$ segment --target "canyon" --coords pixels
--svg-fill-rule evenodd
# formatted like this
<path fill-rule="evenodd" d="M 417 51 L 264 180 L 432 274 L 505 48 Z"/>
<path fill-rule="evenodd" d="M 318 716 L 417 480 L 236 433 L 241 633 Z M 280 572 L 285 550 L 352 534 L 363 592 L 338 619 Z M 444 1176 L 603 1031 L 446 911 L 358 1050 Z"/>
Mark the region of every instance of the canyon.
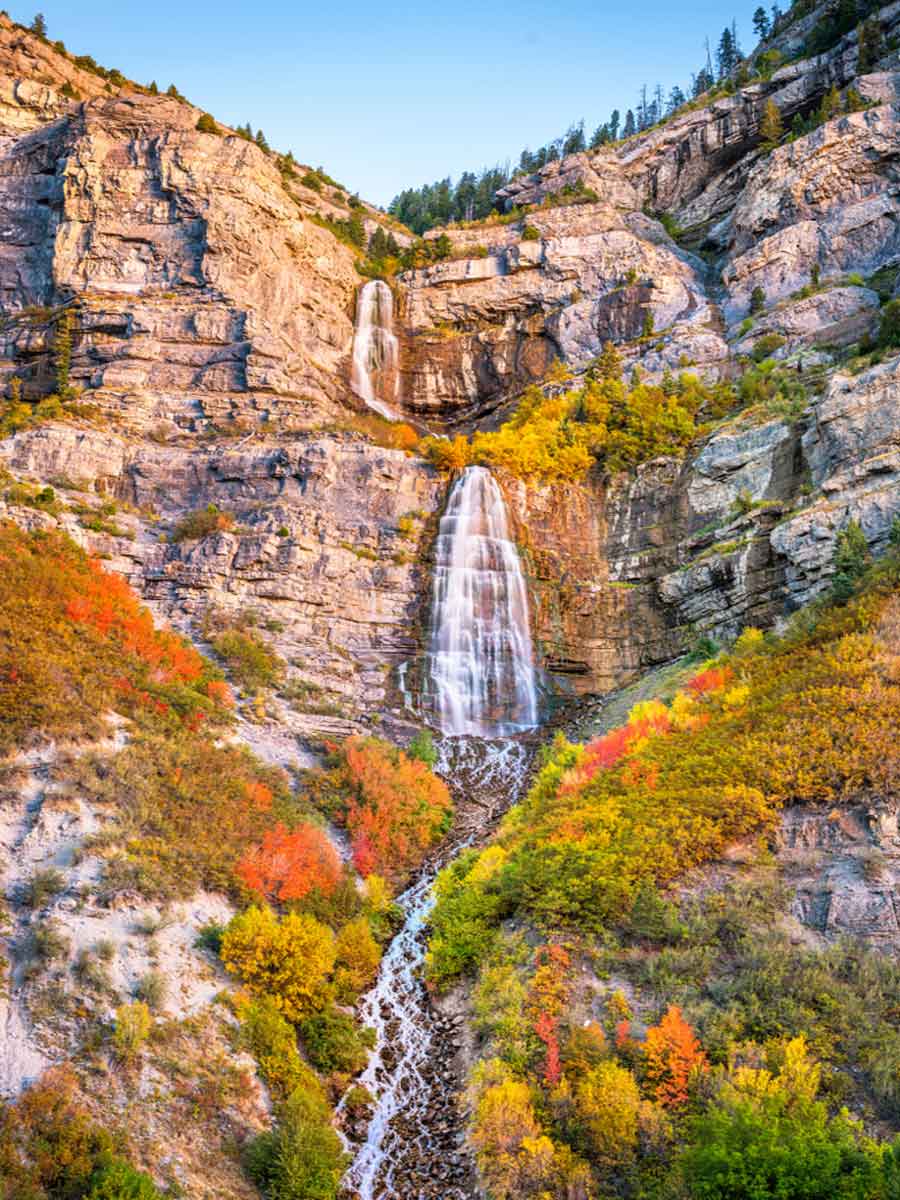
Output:
<path fill-rule="evenodd" d="M 480 1195 L 459 1125 L 460 1071 L 473 1061 L 470 996 L 434 1001 L 421 981 L 434 876 L 463 848 L 483 844 L 506 809 L 523 795 L 542 723 L 592 736 L 607 730 L 617 705 L 646 696 L 683 657 L 733 643 L 746 628 L 782 632 L 795 612 L 831 594 L 839 539 L 853 522 L 876 561 L 891 551 L 900 518 L 900 355 L 891 344 L 875 352 L 887 307 L 900 299 L 900 2 L 877 8 L 880 55 L 861 72 L 856 28 L 822 53 L 804 57 L 803 45 L 827 6 L 811 6 L 748 58 L 746 76 L 627 141 L 563 158 L 500 189 L 495 217 L 427 233 L 425 247 L 448 240 L 442 257 L 376 278 L 347 223 L 414 242 L 390 217 L 315 170 L 278 156 L 220 124 L 210 133 L 187 100 L 108 79 L 0 13 L 0 378 L 10 421 L 0 442 L 0 516 L 28 532 L 60 530 L 130 584 L 157 618 L 211 654 L 219 632 L 249 621 L 284 668 L 274 686 L 240 689 L 235 740 L 300 779 L 334 740 L 372 733 L 406 743 L 424 722 L 439 731 L 437 771 L 450 781 L 462 816 L 399 898 L 402 923 L 360 1012 L 378 1040 L 362 1079 L 378 1102 L 366 1129 L 337 1112 L 353 1154 L 348 1195 Z M 453 438 L 500 427 L 534 386 L 551 396 L 586 384 L 608 342 L 619 348 L 622 375 L 666 386 L 682 371 L 737 388 L 748 365 L 769 363 L 802 385 L 802 404 L 748 403 L 708 422 L 687 452 L 555 482 L 476 464 L 450 476 L 420 451 L 419 435 Z M 817 947 L 851 934 L 881 947 L 896 947 L 897 803 L 891 794 L 839 822 L 800 805 L 773 835 L 777 867 L 796 889 L 789 919 Z M 78 945 L 86 944 L 77 894 L 81 846 L 99 829 L 102 813 L 63 781 L 68 747 L 22 750 L 6 788 L 0 838 L 9 862 L 4 887 L 13 902 L 35 870 L 56 863 L 75 873 L 52 908 Z M 185 983 L 170 1015 L 199 1021 L 225 976 L 192 940 L 194 928 L 231 919 L 233 904 L 204 890 L 162 927 L 153 954 L 132 944 L 118 971 L 129 986 L 156 959 Z M 75 1027 L 38 1037 L 21 1002 L 1 1000 L 0 1085 L 7 1098 L 67 1054 Z M 258 1195 L 224 1151 L 209 1169 L 183 1130 L 166 1136 L 154 1124 L 145 1136 L 168 1137 L 165 1177 L 193 1197 Z M 266 1129 L 272 1101 L 259 1079 L 219 1122 L 220 1151 L 238 1126 Z M 762 114 L 774 103 L 786 124 L 812 118 L 831 94 L 839 107 L 774 148 L 762 145 Z M 141 900 L 127 896 L 89 928 L 121 935 L 141 919 Z M 887 857 L 888 880 L 857 876 L 858 848 L 871 836 Z M 223 1022 L 208 1035 L 218 1054 L 247 1069 Z M 68 400 L 41 412 L 58 383 L 62 352 Z M 449 1065 L 439 1080 L 428 1057 L 435 1045 Z M 28 931 L 20 913 L 6 950 Z"/>

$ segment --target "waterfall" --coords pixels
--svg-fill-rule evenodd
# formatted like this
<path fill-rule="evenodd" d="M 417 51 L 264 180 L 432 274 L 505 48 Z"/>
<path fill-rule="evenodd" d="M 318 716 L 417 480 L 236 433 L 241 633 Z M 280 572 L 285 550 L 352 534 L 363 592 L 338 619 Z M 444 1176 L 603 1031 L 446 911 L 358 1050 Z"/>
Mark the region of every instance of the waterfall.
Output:
<path fill-rule="evenodd" d="M 351 387 L 364 403 L 382 416 L 390 420 L 400 420 L 398 412 L 391 406 L 391 402 L 396 402 L 399 391 L 399 348 L 397 339 L 393 332 L 393 298 L 391 290 L 383 280 L 372 280 L 363 285 L 358 296 L 356 322 L 352 356 Z"/>
<path fill-rule="evenodd" d="M 439 727 L 445 734 L 502 737 L 538 725 L 538 708 L 527 594 L 517 549 L 509 537 L 506 507 L 500 488 L 487 469 L 475 466 L 467 468 L 454 484 L 438 531 L 432 614 L 433 627 L 428 656 L 428 692 Z"/>
<path fill-rule="evenodd" d="M 462 1200 L 471 1195 L 468 1158 L 459 1141 L 457 1099 L 446 1072 L 453 1050 L 445 1025 L 430 1004 L 422 975 L 436 874 L 523 794 L 532 756 L 526 740 L 509 735 L 538 725 L 538 708 L 527 595 L 517 549 L 509 537 L 506 507 L 497 483 L 485 468 L 469 467 L 454 484 L 438 532 L 427 690 L 440 732 L 437 772 L 448 781 L 460 811 L 470 802 L 469 817 L 458 810 L 455 832 L 397 901 L 405 919 L 382 959 L 376 983 L 361 1001 L 360 1020 L 375 1031 L 375 1046 L 359 1082 L 374 1098 L 364 1141 L 355 1144 L 347 1137 L 347 1093 L 335 1110 L 344 1145 L 355 1153 L 342 1185 L 349 1200 L 422 1200 L 425 1196 Z"/>

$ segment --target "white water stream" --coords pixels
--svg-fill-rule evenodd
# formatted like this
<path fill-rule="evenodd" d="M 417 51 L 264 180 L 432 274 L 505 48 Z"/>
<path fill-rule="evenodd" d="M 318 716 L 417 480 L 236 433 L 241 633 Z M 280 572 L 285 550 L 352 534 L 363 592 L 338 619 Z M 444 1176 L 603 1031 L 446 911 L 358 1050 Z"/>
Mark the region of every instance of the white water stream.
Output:
<path fill-rule="evenodd" d="M 438 539 L 429 663 L 436 720 L 442 733 L 437 770 L 458 793 L 482 805 L 488 822 L 517 800 L 529 773 L 530 750 L 508 734 L 537 725 L 538 709 L 526 591 L 515 545 L 509 540 L 505 505 L 500 490 L 487 470 L 475 466 L 464 472 L 451 491 Z M 425 926 L 434 903 L 433 886 L 437 872 L 478 835 L 460 835 L 398 900 L 405 921 L 383 957 L 376 983 L 361 1003 L 360 1017 L 376 1034 L 375 1045 L 360 1082 L 376 1100 L 365 1140 L 358 1148 L 343 1183 L 347 1194 L 360 1200 L 417 1200 L 421 1197 L 462 1200 L 468 1195 L 454 1166 L 460 1159 L 445 1137 L 436 1140 L 432 1126 L 441 1101 L 437 1076 L 452 1065 L 435 1058 L 446 1044 L 436 1037 L 436 1022 L 420 975 L 426 949 Z"/>
<path fill-rule="evenodd" d="M 393 295 L 388 285 L 381 280 L 369 280 L 360 290 L 357 301 L 357 309 L 351 368 L 351 387 L 367 406 L 389 420 L 399 420 L 400 415 L 393 406 L 397 401 L 399 390 L 399 345 L 393 330 Z"/>

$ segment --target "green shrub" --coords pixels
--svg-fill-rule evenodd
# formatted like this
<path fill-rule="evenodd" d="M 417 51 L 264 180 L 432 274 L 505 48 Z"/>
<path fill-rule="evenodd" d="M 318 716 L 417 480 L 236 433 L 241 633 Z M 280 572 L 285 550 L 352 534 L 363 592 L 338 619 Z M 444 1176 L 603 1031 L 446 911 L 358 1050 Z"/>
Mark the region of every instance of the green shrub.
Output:
<path fill-rule="evenodd" d="M 87 1193 L 86 1200 L 161 1200 L 161 1194 L 155 1186 L 150 1176 L 137 1170 L 123 1160 L 110 1157 L 103 1161 L 92 1178 L 90 1191 Z"/>
<path fill-rule="evenodd" d="M 65 877 L 57 868 L 46 868 L 37 872 L 27 884 L 24 898 L 29 907 L 36 909 L 42 908 L 52 896 L 59 894 L 65 887 Z"/>
<path fill-rule="evenodd" d="M 284 674 L 284 662 L 262 639 L 258 634 L 251 630 L 229 629 L 214 638 L 213 647 L 225 662 L 237 683 L 247 692 L 276 685 Z"/>
<path fill-rule="evenodd" d="M 900 347 L 900 299 L 894 299 L 885 304 L 881 312 L 881 316 L 878 337 L 878 346 L 885 348 L 895 348 Z"/>
<path fill-rule="evenodd" d="M 62 931 L 58 923 L 54 920 L 47 920 L 32 930 L 30 938 L 30 945 L 33 956 L 40 963 L 45 965 L 58 961 L 67 957 L 71 945 L 70 940 Z"/>
<path fill-rule="evenodd" d="M 538 228 L 527 223 L 522 230 L 522 241 L 531 241 L 540 240 L 541 235 Z"/>
<path fill-rule="evenodd" d="M 216 135 L 220 135 L 220 130 L 217 124 L 211 115 L 207 113 L 203 113 L 198 120 L 195 127 L 197 131 L 204 133 Z"/>
<path fill-rule="evenodd" d="M 313 1015 L 302 1022 L 299 1027 L 301 1036 L 309 1058 L 315 1068 L 326 1073 L 339 1072 L 355 1074 L 362 1070 L 367 1060 L 367 1052 L 373 1044 L 372 1031 L 361 1031 L 352 1017 L 333 1008 Z"/>
<path fill-rule="evenodd" d="M 195 947 L 205 950 L 217 956 L 220 952 L 222 939 L 225 927 L 218 923 L 213 922 L 200 927 L 195 942 Z"/>
<path fill-rule="evenodd" d="M 756 285 L 752 290 L 750 298 L 750 314 L 755 315 L 759 314 L 764 311 L 766 303 L 766 296 L 764 290 L 760 285 Z"/>
<path fill-rule="evenodd" d="M 248 1149 L 246 1160 L 249 1173 L 271 1200 L 334 1200 L 347 1161 L 339 1139 L 331 1125 L 328 1105 L 320 1096 L 298 1087 L 280 1110 L 278 1122 L 274 1130 L 255 1139 Z"/>
<path fill-rule="evenodd" d="M 773 353 L 783 346 L 786 341 L 784 336 L 774 332 L 763 334 L 754 344 L 751 355 L 755 362 L 760 363 L 771 357 Z"/>
<path fill-rule="evenodd" d="M 269 997 L 265 996 L 241 1007 L 239 1014 L 241 1025 L 241 1041 L 256 1059 L 263 1078 L 276 1101 L 284 1101 L 299 1088 L 318 1094 L 324 1099 L 324 1094 L 313 1072 L 300 1056 L 295 1029 L 281 1013 Z"/>
<path fill-rule="evenodd" d="M 164 1004 L 168 988 L 167 981 L 163 973 L 157 970 L 151 970 L 144 974 L 137 983 L 134 992 L 137 999 L 142 1001 L 153 1011 L 159 1010 Z"/>
<path fill-rule="evenodd" d="M 203 539 L 212 533 L 232 529 L 235 523 L 233 514 L 219 510 L 215 504 L 210 503 L 206 509 L 196 511 L 188 514 L 179 521 L 172 532 L 172 541 L 178 543 L 186 540 Z"/>
<path fill-rule="evenodd" d="M 435 747 L 432 732 L 427 727 L 423 727 L 416 734 L 410 742 L 407 751 L 408 756 L 417 759 L 433 770 L 438 760 L 438 753 Z"/>
<path fill-rule="evenodd" d="M 106 993 L 110 988 L 111 982 L 107 966 L 103 960 L 96 958 L 89 949 L 85 948 L 79 952 L 74 969 L 76 975 L 79 981 L 84 987 L 100 993 Z"/>

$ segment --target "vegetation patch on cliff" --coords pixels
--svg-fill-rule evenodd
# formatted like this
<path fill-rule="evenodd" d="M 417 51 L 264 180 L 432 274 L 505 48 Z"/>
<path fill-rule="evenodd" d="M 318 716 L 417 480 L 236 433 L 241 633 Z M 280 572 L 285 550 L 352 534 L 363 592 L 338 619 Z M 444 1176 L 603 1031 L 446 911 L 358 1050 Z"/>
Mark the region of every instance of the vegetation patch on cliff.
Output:
<path fill-rule="evenodd" d="M 517 476 L 549 480 L 578 480 L 598 463 L 611 472 L 628 469 L 657 456 L 683 454 L 687 447 L 708 428 L 707 422 L 726 413 L 735 403 L 730 384 L 707 384 L 689 373 L 664 378 L 658 385 L 634 380 L 628 385 L 621 380 L 621 362 L 613 346 L 609 345 L 578 389 L 562 390 L 569 376 L 557 367 L 560 383 L 552 395 L 536 384 L 527 390 L 514 414 L 495 432 L 476 432 L 469 440 L 460 434 L 454 439 L 425 439 L 420 447 L 439 469 L 458 470 L 474 462 L 502 468 Z"/>

